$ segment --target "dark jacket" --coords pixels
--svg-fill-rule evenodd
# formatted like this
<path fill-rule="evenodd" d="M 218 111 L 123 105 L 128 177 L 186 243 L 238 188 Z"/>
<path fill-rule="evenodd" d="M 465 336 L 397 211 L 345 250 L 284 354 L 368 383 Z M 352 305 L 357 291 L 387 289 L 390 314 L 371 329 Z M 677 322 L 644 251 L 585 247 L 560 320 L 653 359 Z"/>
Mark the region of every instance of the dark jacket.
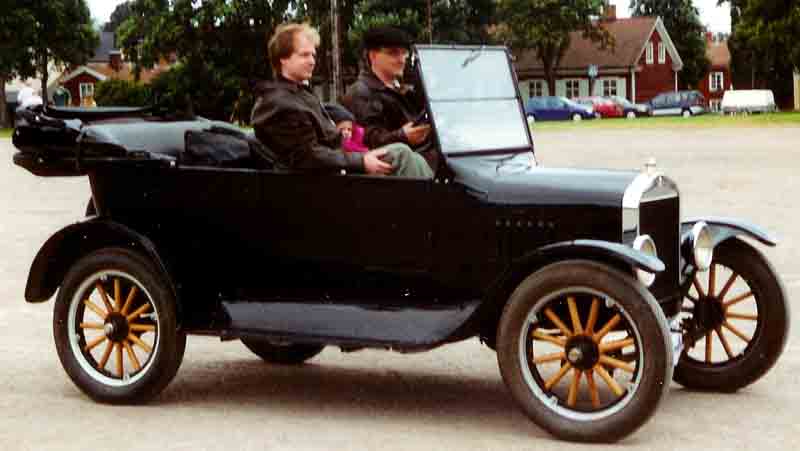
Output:
<path fill-rule="evenodd" d="M 341 135 L 333 122 L 324 110 L 319 100 L 309 87 L 278 77 L 275 81 L 259 83 L 256 87 L 257 99 L 252 112 L 252 122 L 257 138 L 275 154 L 278 160 L 276 166 L 280 168 L 331 172 L 343 169 L 364 173 L 363 154 L 345 152 L 340 149 Z"/>
<path fill-rule="evenodd" d="M 407 138 L 402 130 L 404 125 L 415 120 L 422 109 L 414 97 L 413 91 L 399 87 L 395 89 L 387 87 L 370 69 L 364 69 L 360 73 L 355 83 L 350 86 L 344 99 L 345 106 L 355 115 L 357 122 L 365 128 L 364 143 L 371 149 L 398 142 L 409 144 Z M 413 148 L 426 159 L 433 170 L 437 168 L 437 159 L 429 140 Z"/>

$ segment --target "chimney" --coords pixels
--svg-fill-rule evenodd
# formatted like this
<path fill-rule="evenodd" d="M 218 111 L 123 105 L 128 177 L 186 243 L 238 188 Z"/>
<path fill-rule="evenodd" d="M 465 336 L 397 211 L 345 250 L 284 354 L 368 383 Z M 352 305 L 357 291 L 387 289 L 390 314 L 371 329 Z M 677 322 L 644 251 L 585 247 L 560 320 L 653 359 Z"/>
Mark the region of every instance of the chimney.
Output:
<path fill-rule="evenodd" d="M 109 53 L 109 60 L 110 58 L 109 64 L 112 69 L 116 72 L 120 71 L 122 68 L 122 57 L 121 52 L 117 50 L 114 50 Z"/>
<path fill-rule="evenodd" d="M 616 5 L 613 5 L 609 3 L 608 3 L 604 5 L 603 16 L 603 20 L 608 21 L 615 21 L 616 19 Z"/>

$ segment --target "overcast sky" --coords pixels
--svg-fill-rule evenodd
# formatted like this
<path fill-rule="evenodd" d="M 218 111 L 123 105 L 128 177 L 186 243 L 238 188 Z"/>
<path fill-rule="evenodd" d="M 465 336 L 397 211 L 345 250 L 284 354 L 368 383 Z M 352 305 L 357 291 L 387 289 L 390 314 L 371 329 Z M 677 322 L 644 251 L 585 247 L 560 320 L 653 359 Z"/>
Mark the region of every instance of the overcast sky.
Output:
<path fill-rule="evenodd" d="M 695 6 L 699 9 L 702 22 L 707 26 L 709 30 L 719 32 L 730 32 L 730 10 L 728 2 L 720 7 L 716 6 L 718 0 L 693 0 Z M 87 0 L 90 9 L 93 17 L 100 24 L 107 22 L 111 14 L 116 6 L 125 0 Z M 631 0 L 611 0 L 611 3 L 617 5 L 617 13 L 618 17 L 629 17 L 630 13 L 627 8 Z"/>

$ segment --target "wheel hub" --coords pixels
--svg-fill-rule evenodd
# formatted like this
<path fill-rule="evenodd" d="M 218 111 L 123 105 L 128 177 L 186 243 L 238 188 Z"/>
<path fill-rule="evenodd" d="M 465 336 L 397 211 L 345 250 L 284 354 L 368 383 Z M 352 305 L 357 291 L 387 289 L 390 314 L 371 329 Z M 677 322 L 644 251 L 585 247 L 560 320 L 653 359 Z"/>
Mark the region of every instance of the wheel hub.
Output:
<path fill-rule="evenodd" d="M 581 370 L 588 370 L 593 368 L 597 363 L 599 359 L 599 350 L 597 344 L 588 336 L 573 336 L 568 342 L 565 348 L 565 354 L 569 363 L 574 367 Z"/>
<path fill-rule="evenodd" d="M 700 302 L 697 302 L 694 309 L 693 316 L 697 324 L 704 330 L 713 330 L 720 326 L 725 321 L 725 312 L 721 303 L 715 298 L 710 297 L 700 298 Z"/>
<path fill-rule="evenodd" d="M 108 315 L 103 326 L 103 330 L 107 338 L 114 342 L 120 342 L 127 338 L 129 334 L 129 326 L 126 317 L 118 313 L 114 312 Z"/>

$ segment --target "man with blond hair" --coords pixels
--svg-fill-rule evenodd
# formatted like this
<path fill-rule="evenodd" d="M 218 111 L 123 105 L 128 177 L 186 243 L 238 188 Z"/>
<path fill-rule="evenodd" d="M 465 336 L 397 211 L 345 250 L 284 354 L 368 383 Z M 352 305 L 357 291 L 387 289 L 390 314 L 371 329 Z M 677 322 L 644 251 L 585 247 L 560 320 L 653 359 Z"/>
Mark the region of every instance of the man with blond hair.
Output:
<path fill-rule="evenodd" d="M 277 157 L 277 165 L 286 169 L 322 172 L 337 172 L 343 170 L 371 174 L 431 178 L 432 172 L 423 159 L 404 144 L 396 143 L 363 153 L 349 153 L 340 148 L 342 139 L 341 134 L 311 89 L 309 83 L 315 66 L 316 48 L 320 42 L 318 31 L 305 24 L 286 24 L 278 27 L 268 43 L 268 53 L 274 76 L 274 81 L 259 83 L 256 88 L 258 98 L 251 113 L 256 135 Z"/>

